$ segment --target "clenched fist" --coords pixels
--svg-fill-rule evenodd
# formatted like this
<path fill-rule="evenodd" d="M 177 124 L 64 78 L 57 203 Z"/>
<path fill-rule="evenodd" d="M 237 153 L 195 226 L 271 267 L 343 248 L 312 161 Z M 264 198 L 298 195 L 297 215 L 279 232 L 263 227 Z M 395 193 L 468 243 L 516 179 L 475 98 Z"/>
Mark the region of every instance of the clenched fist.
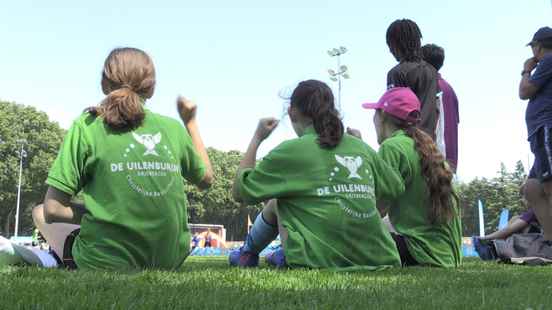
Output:
<path fill-rule="evenodd" d="M 255 134 L 255 137 L 261 141 L 265 140 L 274 130 L 277 126 L 279 122 L 277 119 L 273 118 L 264 118 L 259 121 Z"/>
<path fill-rule="evenodd" d="M 195 119 L 197 110 L 197 105 L 192 101 L 180 95 L 177 99 L 177 109 L 180 117 L 185 124 Z"/>

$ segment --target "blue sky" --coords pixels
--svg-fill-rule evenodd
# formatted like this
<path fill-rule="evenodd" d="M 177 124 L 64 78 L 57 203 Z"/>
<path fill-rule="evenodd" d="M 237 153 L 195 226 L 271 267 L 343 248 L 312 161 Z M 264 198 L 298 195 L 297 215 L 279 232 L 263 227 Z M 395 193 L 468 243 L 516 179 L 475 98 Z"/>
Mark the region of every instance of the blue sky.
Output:
<path fill-rule="evenodd" d="M 147 104 L 153 111 L 176 117 L 174 102 L 178 93 L 190 97 L 198 102 L 200 127 L 206 144 L 224 150 L 245 150 L 259 118 L 267 116 L 281 117 L 284 102 L 277 96 L 283 90 L 291 88 L 299 81 L 312 78 L 323 80 L 337 88 L 328 78 L 327 70 L 336 64 L 326 53 L 327 49 L 343 45 L 349 49 L 342 62 L 350 67 L 352 78 L 344 83 L 342 107 L 345 125 L 361 129 L 369 145 L 377 148 L 371 113 L 359 107 L 365 100 L 377 100 L 385 89 L 387 71 L 396 64 L 385 43 L 385 31 L 392 20 L 409 17 L 417 22 L 424 36 L 423 43 L 436 43 L 446 48 L 446 61 L 441 73 L 454 87 L 459 97 L 461 110 L 459 176 L 463 181 L 478 176 L 493 176 L 503 161 L 510 168 L 519 159 L 526 164 L 532 160 L 526 138 L 524 115 L 526 103 L 517 98 L 517 89 L 523 61 L 531 56 L 527 43 L 538 28 L 550 24 L 552 13 L 551 0 L 515 1 L 374 1 L 192 1 L 49 1 L 2 1 L 0 8 L 2 16 L 0 60 L 0 98 L 37 107 L 66 129 L 83 109 L 101 101 L 100 74 L 105 57 L 113 47 L 131 46 L 143 49 L 154 59 L 158 76 L 156 94 Z M 261 156 L 283 140 L 294 136 L 288 119 L 262 147 Z"/>

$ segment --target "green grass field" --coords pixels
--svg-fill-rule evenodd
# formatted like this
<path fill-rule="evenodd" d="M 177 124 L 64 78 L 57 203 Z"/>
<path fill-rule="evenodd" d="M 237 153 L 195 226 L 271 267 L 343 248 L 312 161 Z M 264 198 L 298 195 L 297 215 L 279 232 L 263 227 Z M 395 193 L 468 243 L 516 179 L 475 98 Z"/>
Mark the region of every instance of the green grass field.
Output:
<path fill-rule="evenodd" d="M 266 309 L 270 308 L 305 309 L 552 309 L 552 267 L 527 267 L 485 263 L 478 260 L 466 260 L 462 268 L 451 270 L 421 267 L 373 272 L 349 273 L 338 273 L 314 270 L 294 270 L 280 271 L 264 267 L 256 269 L 232 269 L 227 266 L 226 258 L 193 257 L 188 259 L 179 273 L 152 271 L 129 274 L 74 272 L 18 267 L 4 267 L 0 269 L 0 309 L 217 309 Z"/>

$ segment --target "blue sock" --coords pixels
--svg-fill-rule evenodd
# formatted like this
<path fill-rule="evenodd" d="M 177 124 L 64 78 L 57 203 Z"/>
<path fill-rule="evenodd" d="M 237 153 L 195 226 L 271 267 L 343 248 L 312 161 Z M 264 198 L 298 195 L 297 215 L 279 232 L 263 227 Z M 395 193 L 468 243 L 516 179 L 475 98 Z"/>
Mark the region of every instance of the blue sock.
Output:
<path fill-rule="evenodd" d="M 262 215 L 262 211 L 255 220 L 250 232 L 247 237 L 243 249 L 248 252 L 258 254 L 275 239 L 278 234 L 278 229 L 276 225 L 272 225 L 266 222 Z"/>

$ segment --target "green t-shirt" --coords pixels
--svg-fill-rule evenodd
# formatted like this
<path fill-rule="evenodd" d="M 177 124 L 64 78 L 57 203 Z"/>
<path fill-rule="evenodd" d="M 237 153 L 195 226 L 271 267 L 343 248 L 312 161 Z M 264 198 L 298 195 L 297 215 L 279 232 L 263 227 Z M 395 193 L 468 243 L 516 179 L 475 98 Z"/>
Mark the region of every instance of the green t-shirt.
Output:
<path fill-rule="evenodd" d="M 178 121 L 147 111 L 141 126 L 130 132 L 118 133 L 108 129 L 101 118 L 85 113 L 75 121 L 64 139 L 60 152 L 49 173 L 46 184 L 73 196 L 82 189 L 85 206 L 88 212 L 82 219 L 80 233 L 73 244 L 72 253 L 77 266 L 82 269 L 110 269 L 114 270 L 150 268 L 173 269 L 180 266 L 189 253 L 190 235 L 187 220 L 187 201 L 184 189 L 184 179 L 195 184 L 201 182 L 206 168 L 194 148 L 189 135 Z"/>
<path fill-rule="evenodd" d="M 421 171 L 420 158 L 415 148 L 414 140 L 406 135 L 404 131 L 399 130 L 381 144 L 379 154 L 388 164 L 399 172 L 403 179 L 406 188 L 405 192 L 396 199 L 389 200 L 389 219 L 398 233 L 406 237 L 406 241 L 409 251 L 415 260 L 420 264 L 447 267 L 455 267 L 461 265 L 461 240 L 462 240 L 460 215 L 458 211 L 456 215 L 449 223 L 432 225 L 428 218 L 429 195 L 427 185 Z"/>
<path fill-rule="evenodd" d="M 245 202 L 252 204 L 274 198 L 278 199 L 279 220 L 288 233 L 288 238 L 284 243 L 284 250 L 287 263 L 293 267 L 328 268 L 343 270 L 365 269 L 372 270 L 393 266 L 400 266 L 400 260 L 394 242 L 384 226 L 375 205 L 376 197 L 394 197 L 403 192 L 404 187 L 398 175 L 383 162 L 371 148 L 360 140 L 346 134 L 335 149 L 322 149 L 317 142 L 317 135 L 310 126 L 302 137 L 284 142 L 274 149 L 253 169 L 245 169 L 239 177 L 241 196 Z"/>

